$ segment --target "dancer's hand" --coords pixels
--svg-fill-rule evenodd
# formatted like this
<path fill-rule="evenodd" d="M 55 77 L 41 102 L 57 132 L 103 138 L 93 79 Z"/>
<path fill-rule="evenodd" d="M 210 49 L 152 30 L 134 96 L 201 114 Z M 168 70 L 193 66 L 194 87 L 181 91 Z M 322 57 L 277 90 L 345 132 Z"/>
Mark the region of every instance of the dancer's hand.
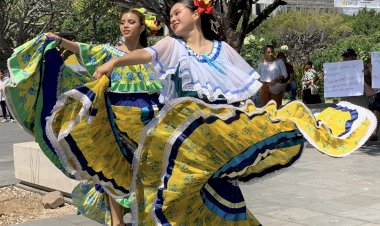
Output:
<path fill-rule="evenodd" d="M 112 59 L 104 64 L 98 67 L 95 71 L 93 75 L 96 79 L 100 79 L 103 75 L 107 75 L 105 76 L 110 77 L 112 71 L 114 67 L 114 64 Z"/>
<path fill-rule="evenodd" d="M 58 41 L 62 38 L 61 37 L 57 35 L 52 32 L 47 32 L 45 35 L 49 38 L 56 40 L 54 41 Z"/>

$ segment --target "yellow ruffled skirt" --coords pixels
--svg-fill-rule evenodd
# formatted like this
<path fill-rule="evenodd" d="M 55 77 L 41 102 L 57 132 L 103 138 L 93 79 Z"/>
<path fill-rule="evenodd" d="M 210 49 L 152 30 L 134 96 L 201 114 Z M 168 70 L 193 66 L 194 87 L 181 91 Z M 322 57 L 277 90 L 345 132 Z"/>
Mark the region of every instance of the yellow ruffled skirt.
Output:
<path fill-rule="evenodd" d="M 373 114 L 367 110 L 346 102 L 326 109 L 315 117 L 302 102 L 292 102 L 277 111 L 274 101 L 262 108 L 256 108 L 252 102 L 248 101 L 241 107 L 208 104 L 195 98 L 180 98 L 172 100 L 161 109 L 155 102 L 145 100 L 144 104 L 126 104 L 118 107 L 107 92 L 108 78 L 104 77 L 98 80 L 65 93 L 61 98 L 48 121 L 51 131 L 51 139 L 59 148 L 59 156 L 68 170 L 78 178 L 99 184 L 112 195 L 122 197 L 130 194 L 133 200 L 132 213 L 136 223 L 146 225 L 164 224 L 177 225 L 256 225 L 260 224 L 247 208 L 238 183 L 254 180 L 291 165 L 301 156 L 306 140 L 323 153 L 336 157 L 345 156 L 363 145 L 374 129 L 377 122 Z"/>

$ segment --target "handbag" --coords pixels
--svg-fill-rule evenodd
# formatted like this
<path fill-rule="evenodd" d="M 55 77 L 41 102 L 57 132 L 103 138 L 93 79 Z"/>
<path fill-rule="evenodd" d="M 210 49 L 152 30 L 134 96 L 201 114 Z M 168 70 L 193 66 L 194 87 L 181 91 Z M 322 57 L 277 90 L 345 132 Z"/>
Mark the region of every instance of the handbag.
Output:
<path fill-rule="evenodd" d="M 319 93 L 318 88 L 319 87 L 314 84 L 311 84 L 309 87 L 311 91 L 311 95 L 317 95 Z"/>

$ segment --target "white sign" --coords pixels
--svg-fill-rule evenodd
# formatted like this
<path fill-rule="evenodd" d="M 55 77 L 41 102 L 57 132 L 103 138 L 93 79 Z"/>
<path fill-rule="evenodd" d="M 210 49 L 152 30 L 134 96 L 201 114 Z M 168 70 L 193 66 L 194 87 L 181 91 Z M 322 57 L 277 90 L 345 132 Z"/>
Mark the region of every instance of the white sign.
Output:
<path fill-rule="evenodd" d="M 275 0 L 260 0 L 255 4 L 272 4 L 274 1 Z"/>
<path fill-rule="evenodd" d="M 334 0 L 334 6 L 337 7 L 342 7 L 359 8 L 380 8 L 380 0 Z"/>
<path fill-rule="evenodd" d="M 324 80 L 324 97 L 336 97 L 355 96 L 359 96 L 363 94 L 364 90 L 364 68 L 363 61 L 359 60 L 353 60 L 351 61 L 345 61 L 341 62 L 327 63 L 323 64 L 324 72 L 325 75 Z"/>
<path fill-rule="evenodd" d="M 380 88 L 380 52 L 373 52 L 372 54 L 371 52 L 371 56 L 372 72 L 372 88 Z"/>

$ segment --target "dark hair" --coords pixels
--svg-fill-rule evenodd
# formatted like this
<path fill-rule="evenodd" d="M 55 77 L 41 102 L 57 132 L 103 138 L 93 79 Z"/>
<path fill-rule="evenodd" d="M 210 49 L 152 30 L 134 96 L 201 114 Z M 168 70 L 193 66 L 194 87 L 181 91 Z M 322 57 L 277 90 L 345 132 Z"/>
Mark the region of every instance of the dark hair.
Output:
<path fill-rule="evenodd" d="M 308 65 L 312 67 L 313 65 L 314 64 L 310 61 L 308 61 L 304 64 L 307 65 Z"/>
<path fill-rule="evenodd" d="M 75 40 L 76 38 L 76 34 L 75 36 L 74 32 L 70 31 L 66 31 L 64 32 L 60 32 L 58 33 L 60 37 L 61 36 L 63 38 L 70 40 Z"/>
<path fill-rule="evenodd" d="M 211 28 L 211 21 L 218 22 L 219 24 L 221 23 L 217 21 L 217 19 L 212 12 L 212 14 L 201 13 L 203 14 L 200 14 L 201 22 L 201 26 L 202 32 L 205 38 L 209 40 L 221 40 L 222 33 L 221 29 L 221 25 L 218 29 L 219 29 L 218 33 L 215 33 Z M 178 0 L 174 2 L 176 3 L 181 3 L 183 4 L 193 12 L 195 12 L 198 8 L 199 7 L 194 5 L 194 0 Z"/>
<path fill-rule="evenodd" d="M 266 50 L 270 48 L 270 49 L 274 50 L 274 46 L 272 45 L 268 45 L 270 44 L 266 45 L 263 47 L 263 52 L 264 54 Z"/>
<path fill-rule="evenodd" d="M 138 11 L 139 10 L 134 9 L 130 9 L 122 14 L 123 15 L 127 13 L 132 13 L 136 15 L 139 19 L 140 24 L 146 26 L 145 23 L 145 15 Z M 146 31 L 143 31 L 140 35 L 140 37 L 139 42 L 141 46 L 146 47 L 148 46 L 147 36 Z"/>

